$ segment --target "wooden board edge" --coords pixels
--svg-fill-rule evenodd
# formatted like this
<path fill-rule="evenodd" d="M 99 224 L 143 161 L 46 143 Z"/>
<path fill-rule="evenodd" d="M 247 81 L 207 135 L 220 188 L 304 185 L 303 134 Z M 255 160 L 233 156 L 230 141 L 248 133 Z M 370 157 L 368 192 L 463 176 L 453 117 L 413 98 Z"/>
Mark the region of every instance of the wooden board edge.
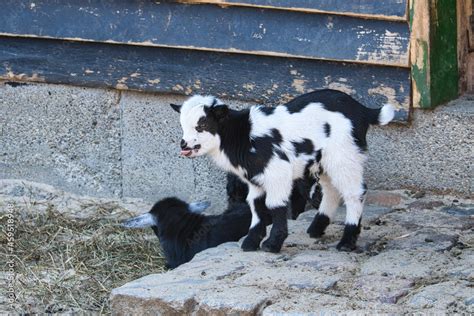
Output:
<path fill-rule="evenodd" d="M 8 81 L 52 83 L 157 93 L 196 94 L 215 94 L 221 97 L 260 102 L 280 102 L 297 95 L 317 89 L 329 88 L 343 91 L 363 100 L 364 105 L 375 108 L 384 103 L 393 104 L 401 113 L 397 115 L 403 120 L 407 118 L 410 110 L 410 69 L 338 63 L 279 58 L 236 55 L 216 53 L 212 56 L 204 52 L 140 47 L 121 46 L 93 43 L 64 42 L 55 40 L 4 39 L 0 43 L 0 78 Z M 185 74 L 181 70 L 182 66 L 189 70 Z M 262 72 L 253 70 L 262 66 Z M 216 80 L 220 75 L 223 80 Z M 100 52 L 102 57 L 95 56 Z"/>
<path fill-rule="evenodd" d="M 40 36 L 33 34 L 16 34 L 0 32 L 0 36 L 9 37 L 40 39 L 49 39 L 81 42 L 111 44 L 137 46 L 179 49 L 226 53 L 251 55 L 273 57 L 280 57 L 323 61 L 352 63 L 366 65 L 383 66 L 403 68 L 409 68 L 410 66 L 408 56 L 405 62 L 398 63 L 394 62 L 388 62 L 373 60 L 366 61 L 364 60 L 338 59 L 306 56 L 266 51 L 250 51 L 235 49 L 226 49 L 210 48 L 194 46 L 167 45 L 161 44 L 156 44 L 149 42 L 119 42 L 111 40 L 101 41 L 92 40 L 74 37 L 62 37 Z"/>
<path fill-rule="evenodd" d="M 366 14 L 343 11 L 337 11 L 325 10 L 313 9 L 297 7 L 280 7 L 268 5 L 262 5 L 245 3 L 237 2 L 227 2 L 220 0 L 174 0 L 177 2 L 187 4 L 211 4 L 218 5 L 222 7 L 238 6 L 265 9 L 279 10 L 300 12 L 316 14 L 326 14 L 346 16 L 367 19 L 381 20 L 401 22 L 405 22 L 409 19 L 407 13 L 403 16 L 388 15 L 370 14 Z"/>
<path fill-rule="evenodd" d="M 461 94 L 468 91 L 469 71 L 469 57 L 470 35 L 470 24 L 469 17 L 472 13 L 472 0 L 457 0 L 457 19 L 458 23 L 457 27 L 458 35 L 458 50 L 459 80 L 459 91 Z"/>
<path fill-rule="evenodd" d="M 430 92 L 430 84 L 429 43 L 429 33 L 430 17 L 429 2 L 425 0 L 409 0 L 409 14 L 410 36 L 410 57 L 412 85 L 412 106 L 415 108 L 429 107 L 431 100 L 429 90 Z"/>

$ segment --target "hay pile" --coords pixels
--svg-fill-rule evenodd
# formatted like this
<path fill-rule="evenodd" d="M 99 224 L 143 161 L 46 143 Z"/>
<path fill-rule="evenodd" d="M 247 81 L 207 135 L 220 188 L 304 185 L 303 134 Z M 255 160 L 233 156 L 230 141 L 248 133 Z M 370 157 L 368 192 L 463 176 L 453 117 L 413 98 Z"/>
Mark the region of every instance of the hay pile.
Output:
<path fill-rule="evenodd" d="M 108 298 L 111 290 L 127 282 L 152 273 L 164 272 L 164 260 L 160 252 L 158 240 L 150 229 L 144 230 L 125 230 L 119 226 L 120 220 L 132 216 L 127 210 L 98 206 L 94 215 L 87 218 L 78 218 L 59 211 L 52 205 L 43 212 L 27 212 L 20 209 L 15 210 L 15 265 L 16 281 L 14 286 L 17 301 L 14 312 L 31 313 L 92 312 L 109 313 Z M 5 268 L 8 253 L 6 233 L 7 217 L 4 213 L 0 215 L 0 265 Z M 3 306 L 2 310 L 9 310 Z"/>

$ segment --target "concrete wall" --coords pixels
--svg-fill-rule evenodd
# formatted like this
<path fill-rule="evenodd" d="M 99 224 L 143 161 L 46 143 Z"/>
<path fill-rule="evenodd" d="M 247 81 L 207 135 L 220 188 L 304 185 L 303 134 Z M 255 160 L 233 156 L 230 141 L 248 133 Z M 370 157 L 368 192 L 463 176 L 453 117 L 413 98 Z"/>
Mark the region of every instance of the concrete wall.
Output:
<path fill-rule="evenodd" d="M 158 95 L 47 84 L 22 84 L 0 83 L 0 178 L 22 179 L 50 184 L 75 193 L 98 196 L 133 197 L 141 198 L 151 203 L 162 197 L 173 195 L 187 199 L 211 199 L 217 212 L 225 203 L 225 175 L 216 169 L 206 157 L 191 160 L 178 157 L 181 134 L 177 114 L 167 105 L 171 102 L 182 102 L 184 97 L 172 95 Z M 367 170 L 369 188 L 393 188 L 415 187 L 419 189 L 450 191 L 472 194 L 473 189 L 472 150 L 472 121 L 474 101 L 465 98 L 432 112 L 416 111 L 413 126 L 392 126 L 372 129 L 369 136 L 370 157 Z M 238 102 L 228 101 L 238 107 L 246 106 Z"/>

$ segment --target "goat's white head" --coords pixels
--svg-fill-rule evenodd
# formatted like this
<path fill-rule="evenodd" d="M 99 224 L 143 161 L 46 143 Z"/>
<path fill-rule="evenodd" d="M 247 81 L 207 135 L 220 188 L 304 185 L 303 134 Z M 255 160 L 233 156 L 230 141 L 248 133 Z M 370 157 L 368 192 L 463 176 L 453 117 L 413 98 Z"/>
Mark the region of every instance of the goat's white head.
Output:
<path fill-rule="evenodd" d="M 183 105 L 170 104 L 175 111 L 180 112 L 180 122 L 183 132 L 183 136 L 181 142 L 181 155 L 188 157 L 195 157 L 207 154 L 218 149 L 220 145 L 220 138 L 218 134 L 218 128 L 219 124 L 227 115 L 229 110 L 227 106 L 222 103 L 219 99 L 211 96 L 205 96 L 195 95 L 185 101 Z"/>

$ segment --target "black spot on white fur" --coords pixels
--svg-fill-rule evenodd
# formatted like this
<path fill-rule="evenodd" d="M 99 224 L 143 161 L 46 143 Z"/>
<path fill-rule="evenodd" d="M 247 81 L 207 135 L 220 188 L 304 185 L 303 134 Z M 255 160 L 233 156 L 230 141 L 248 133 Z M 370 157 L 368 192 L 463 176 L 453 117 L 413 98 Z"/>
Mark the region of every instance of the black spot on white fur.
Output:
<path fill-rule="evenodd" d="M 276 147 L 275 152 L 278 156 L 281 159 L 289 162 L 289 158 L 288 157 L 281 149 L 277 148 Z"/>
<path fill-rule="evenodd" d="M 315 158 L 317 163 L 321 163 L 320 162 L 322 158 L 322 154 L 321 150 L 318 150 L 316 153 Z"/>
<path fill-rule="evenodd" d="M 261 107 L 259 108 L 261 112 L 267 115 L 270 115 L 274 113 L 275 108 L 273 107 Z"/>
<path fill-rule="evenodd" d="M 218 132 L 217 131 L 218 125 L 216 121 L 208 118 L 209 117 L 204 116 L 200 118 L 199 117 L 196 128 L 197 131 L 200 132 L 206 131 L 214 135 Z"/>
<path fill-rule="evenodd" d="M 328 137 L 329 138 L 331 134 L 331 127 L 329 123 L 325 123 L 324 126 L 324 131 L 326 135 L 326 137 Z"/>
<path fill-rule="evenodd" d="M 324 89 L 305 94 L 297 97 L 286 104 L 286 106 L 291 113 L 296 113 L 304 109 L 309 104 L 313 102 L 320 102 L 328 111 L 337 112 L 342 114 L 351 121 L 353 128 L 352 135 L 357 146 L 364 152 L 367 148 L 366 135 L 370 124 L 379 124 L 379 119 L 380 109 L 371 109 L 362 105 L 347 94 L 336 90 Z"/>
<path fill-rule="evenodd" d="M 298 142 L 292 142 L 293 146 L 294 146 L 295 152 L 297 155 L 304 154 L 309 155 L 313 154 L 314 150 L 314 146 L 311 140 L 304 138 L 302 141 Z"/>

